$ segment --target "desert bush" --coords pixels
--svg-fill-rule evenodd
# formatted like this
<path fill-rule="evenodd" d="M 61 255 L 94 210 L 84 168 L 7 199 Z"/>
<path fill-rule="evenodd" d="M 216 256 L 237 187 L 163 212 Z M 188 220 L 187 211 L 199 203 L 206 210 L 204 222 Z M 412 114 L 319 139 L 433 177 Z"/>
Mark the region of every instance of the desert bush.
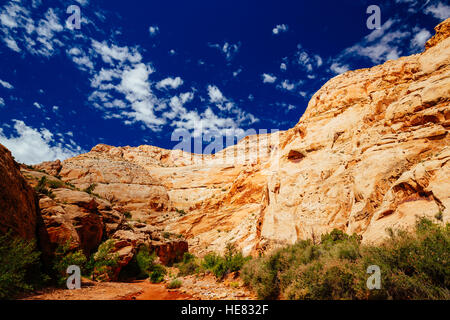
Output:
<path fill-rule="evenodd" d="M 85 192 L 89 194 L 93 194 L 93 192 L 97 186 L 97 184 L 93 183 L 95 184 L 90 184 L 88 187 L 83 190 Z"/>
<path fill-rule="evenodd" d="M 70 250 L 71 241 L 69 239 L 64 245 L 60 245 L 56 248 L 53 260 L 53 269 L 57 284 L 60 286 L 65 286 L 66 282 L 69 275 L 66 273 L 67 269 L 70 265 L 74 265 L 79 266 L 83 273 L 86 271 L 85 267 L 87 260 L 86 256 L 83 254 L 82 250 L 74 251 Z"/>
<path fill-rule="evenodd" d="M 92 270 L 93 278 L 101 281 L 105 280 L 109 280 L 112 278 L 114 270 L 118 264 L 118 254 L 114 252 L 115 240 L 109 239 L 101 244 L 98 249 L 96 253 L 92 255 L 91 259 L 89 263 L 90 269 Z"/>
<path fill-rule="evenodd" d="M 49 180 L 48 183 L 49 188 L 54 189 L 62 188 L 66 185 L 61 181 L 53 180 Z"/>
<path fill-rule="evenodd" d="M 179 275 L 181 276 L 185 276 L 193 274 L 199 273 L 200 269 L 200 265 L 197 261 L 198 259 L 193 254 L 186 252 L 185 252 L 182 260 L 180 263 L 176 264 L 176 266 L 179 270 Z"/>
<path fill-rule="evenodd" d="M 47 188 L 47 179 L 44 175 L 39 181 L 37 186 L 35 187 L 35 191 L 38 193 L 46 195 L 53 199 L 54 197 L 53 192 Z"/>
<path fill-rule="evenodd" d="M 244 257 L 241 252 L 238 252 L 233 244 L 229 243 L 228 242 L 224 256 L 221 256 L 215 253 L 210 253 L 204 256 L 203 260 L 201 264 L 202 268 L 211 272 L 215 275 L 218 280 L 222 279 L 229 273 L 240 271 L 243 266 L 250 258 L 248 257 Z"/>
<path fill-rule="evenodd" d="M 320 244 L 314 244 L 310 241 L 301 241 L 246 263 L 241 273 L 244 283 L 252 288 L 260 299 L 274 299 L 282 297 L 288 299 L 450 299 L 450 225 L 437 224 L 427 219 L 423 218 L 418 221 L 414 232 L 399 231 L 390 233 L 390 238 L 380 245 L 360 245 L 360 237 L 347 235 L 337 229 L 322 236 Z M 369 275 L 365 272 L 370 265 L 380 266 L 382 287 L 378 290 L 368 290 L 366 282 Z"/>
<path fill-rule="evenodd" d="M 182 281 L 178 279 L 175 279 L 171 281 L 167 286 L 168 289 L 176 289 L 181 287 L 182 285 Z"/>
<path fill-rule="evenodd" d="M 126 210 L 123 214 L 126 219 L 131 219 L 132 217 L 132 216 L 131 212 L 127 211 Z"/>
<path fill-rule="evenodd" d="M 12 237 L 10 232 L 0 235 L 0 300 L 11 299 L 15 298 L 18 294 L 33 290 L 36 286 L 40 285 L 47 280 L 45 275 L 41 273 L 41 268 L 39 258 L 40 254 L 37 250 L 34 241 L 28 242 L 19 238 Z"/>
<path fill-rule="evenodd" d="M 164 281 L 164 277 L 167 273 L 166 269 L 163 265 L 157 264 L 153 264 L 150 270 L 149 276 L 152 283 L 159 283 L 163 281 Z"/>

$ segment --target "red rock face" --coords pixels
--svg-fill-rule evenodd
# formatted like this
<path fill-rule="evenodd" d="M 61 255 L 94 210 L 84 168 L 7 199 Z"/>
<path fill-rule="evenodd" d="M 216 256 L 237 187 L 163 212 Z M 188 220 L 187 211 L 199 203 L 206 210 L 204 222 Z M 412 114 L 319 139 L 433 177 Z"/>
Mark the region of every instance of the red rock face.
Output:
<path fill-rule="evenodd" d="M 37 222 L 38 210 L 35 204 L 35 197 L 33 192 L 20 173 L 19 166 L 13 159 L 10 152 L 4 146 L 0 145 L 0 232 L 5 233 L 11 230 L 14 234 L 28 240 L 36 239 L 37 233 Z"/>
<path fill-rule="evenodd" d="M 20 167 L 14 160 L 9 151 L 2 145 L 0 145 L 0 232 L 3 234 L 10 231 L 13 236 L 18 236 L 27 240 L 35 240 L 43 253 L 44 260 L 50 253 L 50 249 L 48 239 L 48 235 L 43 223 L 35 193 L 20 173 Z"/>
<path fill-rule="evenodd" d="M 188 243 L 185 241 L 171 241 L 173 242 L 160 243 L 156 243 L 152 244 L 152 248 L 156 254 L 159 258 L 161 263 L 167 265 L 181 260 L 185 252 L 188 252 Z"/>

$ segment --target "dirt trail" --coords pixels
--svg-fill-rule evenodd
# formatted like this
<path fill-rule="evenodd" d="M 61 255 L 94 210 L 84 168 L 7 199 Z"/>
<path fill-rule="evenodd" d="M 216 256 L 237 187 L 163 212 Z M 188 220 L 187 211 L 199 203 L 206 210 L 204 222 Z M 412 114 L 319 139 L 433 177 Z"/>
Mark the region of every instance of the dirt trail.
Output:
<path fill-rule="evenodd" d="M 162 284 L 154 284 L 146 282 L 143 286 L 142 290 L 138 292 L 122 297 L 121 300 L 192 300 L 193 298 L 190 294 L 182 293 L 177 290 L 169 290 Z"/>
<path fill-rule="evenodd" d="M 78 290 L 72 290 L 57 288 L 48 288 L 29 296 L 22 298 L 25 300 L 242 300 L 255 299 L 255 296 L 240 284 L 232 277 L 224 281 L 219 282 L 211 275 L 205 275 L 201 276 L 188 276 L 179 278 L 182 282 L 181 288 L 177 289 L 166 289 L 166 283 L 157 284 L 153 284 L 146 280 L 135 281 L 127 283 L 119 282 L 110 282 L 100 283 L 85 279 L 82 282 L 82 288 Z"/>

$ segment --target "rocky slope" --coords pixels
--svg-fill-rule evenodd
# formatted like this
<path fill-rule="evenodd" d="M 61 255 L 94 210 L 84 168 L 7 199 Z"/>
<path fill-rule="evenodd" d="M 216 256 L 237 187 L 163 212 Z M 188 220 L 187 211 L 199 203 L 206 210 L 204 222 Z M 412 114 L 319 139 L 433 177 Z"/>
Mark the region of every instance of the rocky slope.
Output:
<path fill-rule="evenodd" d="M 38 199 L 34 192 L 20 173 L 20 167 L 14 160 L 9 151 L 2 145 L 0 145 L 0 235 L 10 232 L 11 236 L 18 236 L 27 240 L 35 240 L 47 258 L 50 253 L 50 248 L 47 234 L 39 208 Z"/>
<path fill-rule="evenodd" d="M 294 128 L 281 133 L 247 137 L 234 146 L 213 155 L 203 156 L 149 146 L 127 147 L 96 146 L 90 152 L 60 163 L 43 163 L 40 168 L 81 189 L 96 184 L 95 191 L 106 203 L 99 203 L 100 207 L 110 207 L 111 212 L 129 212 L 133 221 L 181 235 L 188 239 L 190 248 L 200 254 L 212 250 L 222 251 L 227 242 L 234 242 L 247 254 L 302 239 L 315 237 L 334 228 L 361 235 L 364 241 L 380 241 L 385 235 L 385 229 L 412 226 L 418 214 L 450 221 L 450 138 L 448 133 L 450 124 L 450 18 L 436 28 L 436 35 L 427 43 L 425 52 L 393 61 L 368 69 L 347 72 L 328 81 L 312 98 L 305 113 Z M 44 209 L 49 200 L 40 201 Z"/>

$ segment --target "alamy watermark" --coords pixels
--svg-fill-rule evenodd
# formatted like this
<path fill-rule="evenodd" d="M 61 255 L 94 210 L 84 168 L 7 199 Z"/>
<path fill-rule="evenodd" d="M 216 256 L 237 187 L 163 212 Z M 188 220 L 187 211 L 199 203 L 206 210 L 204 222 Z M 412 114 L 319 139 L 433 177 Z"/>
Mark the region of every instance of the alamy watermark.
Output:
<path fill-rule="evenodd" d="M 79 6 L 76 5 L 72 5 L 67 8 L 66 13 L 70 15 L 66 21 L 66 25 L 70 30 L 77 29 L 77 30 L 81 29 L 81 10 Z"/>
<path fill-rule="evenodd" d="M 66 273 L 70 275 L 67 280 L 66 283 L 68 289 L 71 290 L 76 289 L 80 289 L 81 287 L 81 271 L 80 267 L 75 265 L 72 265 L 67 268 Z"/>
<path fill-rule="evenodd" d="M 381 270 L 379 266 L 375 265 L 370 265 L 367 269 L 367 273 L 372 275 L 367 279 L 366 285 L 369 290 L 377 289 L 381 289 Z"/>
<path fill-rule="evenodd" d="M 371 5 L 367 8 L 366 13 L 370 15 L 366 21 L 366 25 L 369 30 L 380 29 L 381 29 L 381 9 L 379 6 L 375 5 Z"/>

